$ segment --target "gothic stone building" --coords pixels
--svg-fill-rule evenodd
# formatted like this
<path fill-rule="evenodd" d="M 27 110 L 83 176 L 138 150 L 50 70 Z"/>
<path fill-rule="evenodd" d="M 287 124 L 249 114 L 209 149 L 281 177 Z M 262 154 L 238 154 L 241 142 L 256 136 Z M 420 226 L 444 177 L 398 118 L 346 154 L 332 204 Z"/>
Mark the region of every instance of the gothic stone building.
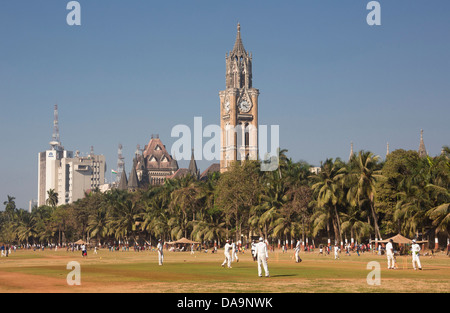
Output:
<path fill-rule="evenodd" d="M 163 185 L 166 179 L 178 178 L 189 174 L 198 179 L 200 178 L 200 173 L 197 167 L 193 152 L 192 153 L 191 160 L 188 168 L 186 169 L 178 167 L 178 162 L 168 152 L 165 146 L 160 139 L 158 135 L 154 136 L 152 136 L 149 142 L 141 152 L 138 147 L 133 160 L 133 165 L 128 179 L 124 170 L 119 182 L 118 189 L 134 191 L 140 188 L 144 188 L 150 185 Z"/>
<path fill-rule="evenodd" d="M 223 172 L 227 170 L 232 162 L 239 160 L 243 161 L 249 159 L 256 160 L 258 156 L 258 137 L 257 133 L 258 121 L 258 102 L 259 90 L 252 87 L 252 55 L 245 50 L 241 37 L 240 24 L 237 25 L 237 37 L 232 51 L 226 55 L 226 89 L 219 92 L 220 104 L 221 144 L 220 157 L 220 171 Z"/>

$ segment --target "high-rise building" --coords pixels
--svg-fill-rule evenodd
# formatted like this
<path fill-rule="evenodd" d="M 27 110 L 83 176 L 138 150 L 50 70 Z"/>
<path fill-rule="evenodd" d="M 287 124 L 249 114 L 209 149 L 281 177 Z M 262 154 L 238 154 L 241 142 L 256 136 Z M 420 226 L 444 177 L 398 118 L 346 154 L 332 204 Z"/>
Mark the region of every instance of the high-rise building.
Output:
<path fill-rule="evenodd" d="M 74 156 L 73 151 L 65 150 L 59 139 L 58 116 L 58 108 L 55 104 L 54 115 L 54 129 L 52 141 L 50 143 L 50 149 L 43 152 L 38 153 L 38 198 L 37 205 L 40 206 L 46 204 L 48 197 L 48 191 L 51 190 L 58 194 L 58 204 L 62 204 L 71 203 L 83 197 L 85 192 L 99 187 L 104 184 L 106 167 L 105 156 L 101 155 L 95 155 L 92 148 L 89 155 L 85 156 L 80 156 L 78 150 Z"/>
<path fill-rule="evenodd" d="M 220 104 L 221 141 L 220 160 L 220 171 L 224 173 L 233 161 L 250 159 L 255 161 L 258 157 L 258 136 L 257 132 L 258 122 L 258 102 L 259 90 L 252 87 L 252 55 L 245 50 L 241 37 L 240 24 L 237 25 L 237 37 L 232 51 L 226 55 L 226 89 L 219 92 Z"/>

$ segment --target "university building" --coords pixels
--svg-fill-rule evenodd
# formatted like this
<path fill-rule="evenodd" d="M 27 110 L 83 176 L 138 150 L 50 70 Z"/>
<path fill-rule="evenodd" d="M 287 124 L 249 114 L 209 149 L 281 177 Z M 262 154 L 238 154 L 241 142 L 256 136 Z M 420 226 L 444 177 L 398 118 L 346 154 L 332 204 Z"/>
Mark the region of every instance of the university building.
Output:
<path fill-rule="evenodd" d="M 258 160 L 258 102 L 259 90 L 254 88 L 252 84 L 252 54 L 247 52 L 244 47 L 241 36 L 240 28 L 240 24 L 237 25 L 237 35 L 233 49 L 225 56 L 226 66 L 226 89 L 219 92 L 220 106 L 221 143 L 220 154 L 220 172 L 224 172 L 229 168 L 231 163 L 238 160 L 244 161 L 249 159 L 254 160 Z"/>
<path fill-rule="evenodd" d="M 252 54 L 245 50 L 241 37 L 240 24 L 238 24 L 236 40 L 233 48 L 226 56 L 225 90 L 219 92 L 221 136 L 220 143 L 220 163 L 213 163 L 202 173 L 198 170 L 193 150 L 188 168 L 179 168 L 176 159 L 168 153 L 165 146 L 158 136 L 152 136 L 149 142 L 142 151 L 136 151 L 128 178 L 125 171 L 122 172 L 117 188 L 123 190 L 133 190 L 150 185 L 159 185 L 164 183 L 166 179 L 178 178 L 189 174 L 198 179 L 205 180 L 209 174 L 218 171 L 223 172 L 227 170 L 234 161 L 256 160 L 258 156 L 258 136 L 257 132 L 258 122 L 258 102 L 259 90 L 252 87 Z"/>

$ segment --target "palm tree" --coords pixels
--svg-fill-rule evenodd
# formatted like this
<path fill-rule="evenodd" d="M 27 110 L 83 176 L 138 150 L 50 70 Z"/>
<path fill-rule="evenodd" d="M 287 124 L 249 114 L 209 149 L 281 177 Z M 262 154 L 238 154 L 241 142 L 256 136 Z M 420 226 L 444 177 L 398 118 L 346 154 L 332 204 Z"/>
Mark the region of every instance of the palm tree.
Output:
<path fill-rule="evenodd" d="M 140 216 L 140 208 L 136 201 L 128 200 L 128 199 L 122 202 L 118 202 L 113 209 L 110 216 L 108 217 L 108 221 L 107 226 L 116 239 L 123 239 L 127 240 L 131 238 L 136 239 L 136 231 L 138 230 L 137 223 L 138 219 Z"/>
<path fill-rule="evenodd" d="M 273 227 L 272 222 L 277 218 L 281 208 L 287 200 L 285 195 L 287 189 L 279 177 L 276 172 L 266 172 L 265 179 L 263 178 L 262 183 L 263 185 L 261 193 L 259 197 L 258 205 L 254 206 L 250 210 L 249 222 L 253 229 L 257 230 L 260 235 L 264 235 L 264 238 L 268 238 L 268 234 Z"/>
<path fill-rule="evenodd" d="M 108 234 L 109 233 L 108 222 L 108 212 L 106 208 L 107 207 L 101 207 L 97 210 L 96 210 L 89 215 L 87 229 L 90 235 L 90 237 L 96 237 L 99 242 L 101 238 L 105 238 Z"/>
<path fill-rule="evenodd" d="M 3 203 L 5 206 L 5 212 L 14 211 L 16 209 L 15 198 L 15 197 L 7 195 L 7 201 L 4 201 Z"/>
<path fill-rule="evenodd" d="M 319 215 L 322 222 L 316 223 L 316 227 L 320 225 L 324 226 L 322 218 L 327 217 L 331 219 L 335 235 L 335 239 L 341 241 L 341 230 L 338 210 L 345 198 L 344 183 L 344 178 L 347 170 L 344 163 L 337 159 L 333 162 L 333 159 L 327 159 L 322 166 L 319 174 L 315 177 L 316 183 L 311 187 L 317 200 L 313 203 L 316 205 L 316 209 L 323 209 Z"/>
<path fill-rule="evenodd" d="M 190 223 L 189 217 L 192 216 L 192 221 L 196 221 L 196 214 L 199 207 L 200 189 L 197 185 L 195 181 L 188 177 L 180 179 L 180 187 L 171 192 L 171 201 L 169 207 L 171 210 L 178 218 L 172 221 L 174 223 L 176 230 L 173 232 L 178 234 L 176 239 L 179 239 L 181 236 L 188 237 L 188 227 Z"/>
<path fill-rule="evenodd" d="M 47 192 L 48 198 L 46 203 L 52 207 L 56 207 L 58 203 L 58 193 L 53 189 L 49 189 Z"/>
<path fill-rule="evenodd" d="M 195 241 L 208 241 L 210 242 L 215 241 L 220 242 L 224 238 L 226 233 L 225 226 L 225 221 L 220 222 L 212 217 L 208 220 L 202 221 L 197 221 L 194 225 L 192 235 Z"/>
<path fill-rule="evenodd" d="M 21 242 L 25 241 L 28 247 L 29 241 L 29 239 L 36 236 L 37 235 L 36 230 L 36 218 L 33 213 L 29 213 L 23 210 L 20 211 L 24 211 L 20 215 L 20 216 L 17 227 L 17 237 Z"/>
<path fill-rule="evenodd" d="M 343 212 L 340 213 L 342 221 L 343 221 L 341 225 L 343 234 L 344 233 L 350 232 L 350 237 L 356 239 L 359 243 L 364 238 L 370 235 L 370 234 L 373 229 L 369 222 L 363 222 L 367 218 L 366 215 L 367 215 L 365 211 L 358 210 L 354 208 L 347 213 Z"/>
<path fill-rule="evenodd" d="M 420 228 L 424 227 L 424 223 L 426 216 L 426 212 L 425 208 L 429 207 L 429 201 L 428 196 L 423 189 L 415 185 L 408 185 L 405 190 L 398 193 L 399 200 L 397 203 L 394 213 L 394 221 L 399 221 L 403 233 L 409 236 L 415 236 L 419 229 Z"/>
<path fill-rule="evenodd" d="M 317 201 L 313 200 L 310 204 L 315 207 L 310 219 L 312 224 L 312 237 L 316 237 L 321 230 L 325 230 L 329 239 L 330 236 L 330 223 L 333 224 L 334 214 L 332 208 L 328 206 L 326 207 L 320 207 L 316 205 Z"/>
<path fill-rule="evenodd" d="M 368 201 L 369 206 L 374 226 L 375 234 L 376 237 L 381 239 L 381 236 L 378 224 L 378 217 L 374 207 L 374 201 L 376 190 L 376 179 L 383 178 L 378 169 L 379 156 L 375 156 L 372 152 L 359 151 L 357 155 L 354 155 L 350 162 L 350 176 L 354 179 L 355 183 L 350 188 L 352 203 L 358 205 L 362 209 L 366 201 Z"/>
<path fill-rule="evenodd" d="M 449 235 L 450 231 L 449 232 L 450 226 L 450 193 L 448 188 L 446 188 L 430 184 L 427 185 L 427 189 L 431 189 L 436 195 L 436 197 L 440 196 L 442 200 L 434 207 L 433 207 L 426 212 L 426 216 L 432 220 L 432 224 L 436 229 L 436 234 L 441 233 Z"/>
<path fill-rule="evenodd" d="M 436 227 L 436 233 L 438 233 L 449 234 L 450 224 L 450 203 L 444 203 L 427 211 L 427 215 L 432 221 L 432 225 Z"/>

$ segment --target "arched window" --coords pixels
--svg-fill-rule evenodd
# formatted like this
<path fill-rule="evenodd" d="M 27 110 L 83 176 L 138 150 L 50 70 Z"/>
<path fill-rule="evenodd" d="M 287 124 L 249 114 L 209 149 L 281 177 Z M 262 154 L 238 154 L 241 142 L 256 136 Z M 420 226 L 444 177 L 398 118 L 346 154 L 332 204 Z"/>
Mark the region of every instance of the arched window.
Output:
<path fill-rule="evenodd" d="M 249 145 L 249 125 L 247 122 L 245 125 L 245 147 L 248 147 Z"/>

